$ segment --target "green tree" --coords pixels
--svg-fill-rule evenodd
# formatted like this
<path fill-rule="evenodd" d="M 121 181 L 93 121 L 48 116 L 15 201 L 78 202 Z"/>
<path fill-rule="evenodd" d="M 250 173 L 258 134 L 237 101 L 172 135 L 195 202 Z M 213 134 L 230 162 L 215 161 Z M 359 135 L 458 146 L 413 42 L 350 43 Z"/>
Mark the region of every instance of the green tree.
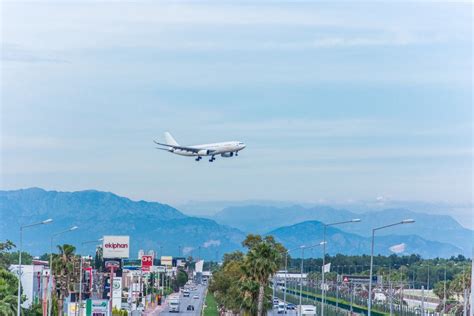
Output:
<path fill-rule="evenodd" d="M 0 267 L 0 315 L 9 316 L 13 316 L 17 314 L 17 296 L 18 278 L 12 273 Z"/>
<path fill-rule="evenodd" d="M 459 296 L 463 295 L 465 289 L 470 289 L 471 285 L 471 268 L 469 265 L 465 270 L 455 275 L 454 279 L 451 281 L 450 286 L 450 290 L 455 294 Z"/>
<path fill-rule="evenodd" d="M 26 316 L 42 316 L 43 313 L 41 301 L 40 303 L 32 304 L 30 308 L 24 310 L 23 315 Z"/>
<path fill-rule="evenodd" d="M 214 273 L 209 286 L 209 290 L 214 293 L 217 302 L 222 305 L 227 309 L 235 313 L 239 313 L 241 309 L 245 309 L 243 301 L 242 289 L 240 283 L 244 275 L 242 267 L 243 263 L 243 254 L 240 252 L 235 252 L 224 256 L 225 258 L 222 267 Z"/>
<path fill-rule="evenodd" d="M 176 280 L 178 287 L 182 287 L 187 283 L 188 279 L 188 275 L 185 271 L 180 269 L 177 274 Z"/>
<path fill-rule="evenodd" d="M 79 262 L 79 257 L 75 256 L 75 247 L 71 245 L 65 244 L 61 246 L 58 246 L 59 254 L 53 255 L 53 260 L 52 265 L 54 276 L 55 282 L 55 286 L 56 294 L 58 299 L 57 304 L 58 309 L 61 315 L 63 308 L 63 302 L 65 297 L 69 296 L 69 294 L 72 289 L 73 284 L 78 282 L 79 278 L 79 271 L 76 270 L 75 267 Z"/>
<path fill-rule="evenodd" d="M 444 281 L 440 281 L 436 283 L 433 289 L 434 294 L 438 296 L 438 298 L 442 300 L 444 299 L 445 289 L 445 283 Z M 446 281 L 446 300 L 448 300 L 452 297 L 454 293 L 450 287 L 451 281 Z"/>
<path fill-rule="evenodd" d="M 270 276 L 271 276 L 277 272 L 281 262 L 281 252 L 279 252 L 274 241 L 274 240 L 263 240 L 257 243 L 253 243 L 251 248 L 245 257 L 243 269 L 246 275 L 249 279 L 258 283 L 259 285 L 258 298 L 257 315 L 262 316 L 263 314 L 265 295 L 265 289 L 268 285 Z"/>

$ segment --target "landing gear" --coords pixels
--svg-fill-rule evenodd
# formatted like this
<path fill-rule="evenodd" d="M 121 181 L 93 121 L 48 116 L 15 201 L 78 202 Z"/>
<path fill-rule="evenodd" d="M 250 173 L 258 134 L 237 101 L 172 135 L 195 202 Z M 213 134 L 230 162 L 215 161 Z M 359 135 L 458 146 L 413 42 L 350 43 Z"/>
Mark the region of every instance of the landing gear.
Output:
<path fill-rule="evenodd" d="M 209 162 L 213 162 L 215 159 L 215 158 L 213 155 L 210 160 L 209 158 Z"/>
<path fill-rule="evenodd" d="M 235 156 L 238 156 L 238 151 L 236 151 L 235 154 Z"/>
<path fill-rule="evenodd" d="M 194 160 L 199 161 L 203 158 L 200 156 L 199 156 Z"/>

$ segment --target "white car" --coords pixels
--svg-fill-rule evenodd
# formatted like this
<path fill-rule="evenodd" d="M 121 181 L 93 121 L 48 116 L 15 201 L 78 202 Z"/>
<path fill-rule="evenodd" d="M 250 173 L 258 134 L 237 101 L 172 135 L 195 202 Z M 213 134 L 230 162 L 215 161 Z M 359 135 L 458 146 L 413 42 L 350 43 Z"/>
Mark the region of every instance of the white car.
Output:
<path fill-rule="evenodd" d="M 316 306 L 312 305 L 298 305 L 297 310 L 299 315 L 316 315 Z M 299 313 L 300 311 L 301 309 L 301 314 Z"/>
<path fill-rule="evenodd" d="M 277 307 L 277 313 L 285 313 L 285 304 L 284 302 L 280 302 Z"/>
<path fill-rule="evenodd" d="M 199 296 L 198 295 L 194 295 L 193 298 L 194 299 L 199 299 Z"/>

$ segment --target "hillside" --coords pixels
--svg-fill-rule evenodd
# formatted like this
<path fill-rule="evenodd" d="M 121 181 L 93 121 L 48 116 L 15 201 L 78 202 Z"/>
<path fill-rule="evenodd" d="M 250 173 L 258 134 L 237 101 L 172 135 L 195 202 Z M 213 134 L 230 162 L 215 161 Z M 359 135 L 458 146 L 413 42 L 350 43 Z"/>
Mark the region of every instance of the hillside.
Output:
<path fill-rule="evenodd" d="M 18 243 L 20 224 L 32 223 L 53 217 L 54 221 L 51 225 L 36 227 L 25 231 L 24 238 L 25 249 L 35 254 L 39 254 L 49 251 L 50 238 L 51 234 L 75 225 L 79 226 L 78 230 L 61 236 L 60 241 L 54 243 L 71 243 L 80 248 L 80 242 L 96 239 L 104 235 L 131 235 L 131 255 L 134 256 L 140 247 L 158 250 L 161 245 L 165 253 L 176 256 L 179 248 L 190 250 L 201 246 L 201 256 L 215 258 L 216 249 L 221 253 L 240 248 L 240 243 L 244 236 L 239 230 L 218 224 L 212 220 L 189 217 L 172 207 L 168 205 L 155 202 L 135 201 L 111 193 L 91 190 L 75 192 L 46 191 L 38 188 L 10 191 L 0 191 L 0 214 L 2 218 L 0 225 L 1 239 L 10 239 Z"/>
<path fill-rule="evenodd" d="M 414 212 L 403 209 L 391 209 L 362 213 L 356 213 L 346 210 L 323 206 L 305 208 L 297 205 L 290 207 L 281 208 L 270 206 L 249 205 L 225 208 L 213 217 L 218 223 L 235 227 L 245 232 L 258 232 L 262 233 L 271 231 L 283 226 L 293 225 L 306 221 L 317 221 L 328 223 L 358 218 L 362 219 L 361 223 L 338 226 L 343 231 L 363 236 L 370 236 L 372 228 L 409 218 L 416 219 L 416 224 L 381 230 L 378 235 L 417 235 L 427 240 L 451 244 L 461 249 L 463 254 L 467 256 L 471 256 L 473 231 L 463 227 L 450 216 Z"/>
<path fill-rule="evenodd" d="M 376 236 L 375 249 L 374 254 L 388 255 L 392 254 L 389 249 L 391 246 L 402 243 L 406 243 L 406 249 L 404 254 L 420 254 L 423 258 L 442 257 L 449 257 L 460 253 L 461 249 L 448 244 L 433 241 L 429 241 L 415 235 L 388 235 L 384 236 Z M 268 233 L 268 235 L 272 235 L 290 249 L 296 248 L 302 245 L 313 245 L 317 244 L 323 240 L 323 226 L 321 222 L 315 221 L 309 221 L 279 228 Z M 371 238 L 345 232 L 334 227 L 328 227 L 326 238 L 327 244 L 326 249 L 329 254 L 334 255 L 338 253 L 342 253 L 350 255 L 370 254 L 371 244 Z M 317 247 L 312 250 L 308 250 L 312 256 L 319 257 L 323 256 L 321 247 Z M 297 251 L 292 256 L 299 257 L 301 252 Z"/>

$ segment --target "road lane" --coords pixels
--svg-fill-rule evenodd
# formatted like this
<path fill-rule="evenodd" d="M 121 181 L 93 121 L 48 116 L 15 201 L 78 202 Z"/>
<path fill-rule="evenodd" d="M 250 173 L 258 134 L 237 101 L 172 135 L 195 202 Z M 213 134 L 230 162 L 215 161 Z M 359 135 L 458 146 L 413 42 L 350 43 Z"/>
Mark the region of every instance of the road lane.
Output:
<path fill-rule="evenodd" d="M 200 285 L 196 285 L 196 291 L 190 291 L 190 296 L 185 298 L 181 292 L 180 295 L 179 313 L 169 311 L 169 306 L 167 306 L 158 314 L 161 316 L 175 316 L 179 315 L 192 316 L 200 316 L 202 308 L 205 298 L 204 298 L 206 287 Z M 188 311 L 187 308 L 188 304 L 194 306 L 194 311 Z M 198 297 L 196 300 L 194 297 L 196 294 Z"/>

